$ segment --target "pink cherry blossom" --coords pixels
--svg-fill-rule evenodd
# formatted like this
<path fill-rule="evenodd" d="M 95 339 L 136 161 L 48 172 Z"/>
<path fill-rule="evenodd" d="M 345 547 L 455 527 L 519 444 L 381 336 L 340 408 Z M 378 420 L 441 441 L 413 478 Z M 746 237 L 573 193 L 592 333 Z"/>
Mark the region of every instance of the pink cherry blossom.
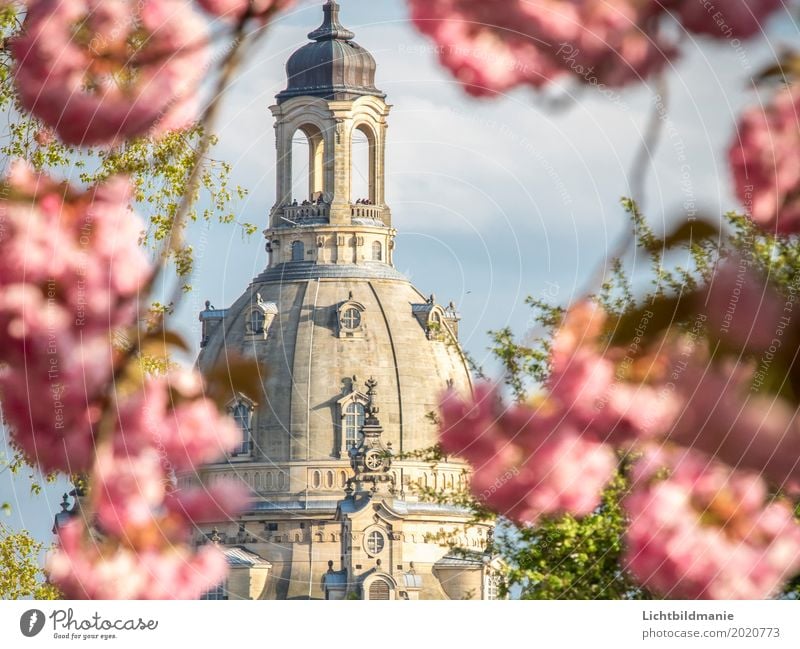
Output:
<path fill-rule="evenodd" d="M 13 443 L 45 470 L 86 471 L 91 464 L 95 430 L 100 412 L 99 401 L 112 374 L 114 353 L 109 329 L 131 324 L 135 318 L 139 291 L 150 275 L 150 265 L 137 240 L 144 225 L 129 208 L 131 192 L 127 179 L 114 178 L 85 192 L 35 172 L 24 164 L 15 161 L 3 185 L 6 198 L 0 205 L 0 363 L 0 395 Z"/>
<path fill-rule="evenodd" d="M 782 335 L 782 331 L 779 327 L 780 319 L 783 314 L 785 299 L 781 297 L 768 281 L 752 268 L 746 259 L 737 256 L 720 263 L 710 282 L 706 299 L 705 309 L 712 333 L 728 344 L 739 349 L 746 348 L 757 350 L 765 350 L 778 337 Z"/>
<path fill-rule="evenodd" d="M 675 11 L 684 28 L 692 32 L 703 34 L 719 39 L 748 38 L 761 32 L 768 17 L 784 5 L 778 0 L 722 0 L 712 4 L 698 0 L 684 0 L 675 4 Z"/>
<path fill-rule="evenodd" d="M 663 378 L 667 367 L 660 355 L 644 353 L 644 342 L 638 342 L 626 349 L 618 349 L 607 345 L 601 337 L 608 317 L 601 307 L 591 301 L 582 301 L 570 307 L 552 342 L 552 369 L 546 385 L 550 397 L 564 412 L 563 416 L 572 419 L 583 429 L 594 434 L 599 440 L 619 444 L 633 440 L 650 438 L 666 433 L 682 405 L 675 393 L 663 389 Z"/>
<path fill-rule="evenodd" d="M 130 385 L 116 399 L 117 426 L 110 444 L 98 451 L 94 474 L 96 484 L 91 495 L 102 531 L 122 537 L 136 536 L 166 516 L 175 524 L 176 520 L 171 514 L 180 513 L 179 520 L 221 516 L 215 520 L 227 519 L 226 511 L 238 509 L 243 502 L 242 486 L 184 488 L 175 494 L 175 472 L 190 472 L 200 465 L 222 458 L 236 446 L 240 439 L 238 428 L 231 417 L 222 415 L 211 401 L 202 396 L 203 382 L 196 372 L 181 370 L 162 376 L 145 378 L 139 390 L 132 391 Z M 162 521 L 158 528 L 165 530 L 170 526 Z M 185 529 L 180 523 L 175 530 Z"/>
<path fill-rule="evenodd" d="M 519 85 L 543 86 L 555 79 L 567 75 L 582 84 L 619 86 L 645 77 L 661 68 L 674 54 L 674 49 L 651 28 L 653 16 L 663 9 L 655 0 L 645 2 L 586 0 L 571 2 L 552 0 L 534 3 L 523 0 L 410 0 L 412 19 L 419 30 L 435 40 L 440 60 L 472 95 L 487 95 L 505 91 Z"/>
<path fill-rule="evenodd" d="M 415 27 L 435 41 L 440 61 L 464 86 L 468 93 L 480 96 L 504 92 L 522 84 L 538 88 L 564 77 L 588 86 L 621 86 L 643 80 L 660 70 L 679 53 L 674 40 L 667 37 L 665 27 L 676 18 L 690 31 L 721 39 L 748 38 L 760 32 L 762 23 L 782 5 L 778 0 L 722 0 L 711 5 L 697 0 L 674 0 L 670 2 L 618 0 L 415 0 L 408 0 Z"/>
<path fill-rule="evenodd" d="M 764 599 L 775 595 L 785 581 L 800 570 L 800 528 L 789 505 L 781 501 L 769 499 L 765 483 L 755 474 L 731 469 L 695 451 L 676 448 L 650 450 L 634 470 L 634 488 L 623 502 L 629 518 L 626 542 L 625 565 L 643 585 L 659 594 L 682 599 Z"/>
<path fill-rule="evenodd" d="M 10 45 L 15 59 L 14 80 L 22 105 L 54 130 L 64 143 L 80 145 L 106 144 L 145 134 L 156 135 L 187 126 L 196 114 L 197 90 L 208 61 L 207 35 L 204 23 L 188 4 L 180 0 L 31 0 L 21 34 Z"/>
<path fill-rule="evenodd" d="M 205 545 L 194 551 L 186 544 L 173 545 L 155 550 L 142 550 L 94 536 L 87 531 L 81 521 L 75 520 L 59 529 L 59 546 L 49 555 L 46 568 L 50 579 L 70 599 L 196 599 L 223 580 L 227 571 L 227 563 L 221 551 L 214 545 Z"/>
<path fill-rule="evenodd" d="M 214 403 L 202 395 L 203 382 L 196 373 L 187 371 L 174 371 L 162 377 L 148 378 L 137 394 L 128 396 L 118 408 L 120 433 L 115 442 L 118 454 L 136 454 L 149 447 L 157 447 L 171 468 L 180 471 L 218 460 L 241 442 L 241 431 L 230 416 L 222 415 Z"/>
<path fill-rule="evenodd" d="M 105 533 L 124 537 L 152 524 L 158 508 L 162 506 L 166 496 L 167 479 L 162 464 L 162 459 L 156 447 L 148 447 L 133 455 L 122 455 L 111 452 L 108 448 L 102 449 L 97 458 L 92 497 L 100 528 Z"/>
<path fill-rule="evenodd" d="M 800 93 L 794 85 L 777 91 L 769 103 L 762 106 L 755 106 L 745 111 L 740 120 L 737 132 L 729 150 L 729 159 L 737 195 L 752 220 L 768 233 L 791 234 L 800 230 L 800 158 L 797 154 L 800 143 Z"/>
<path fill-rule="evenodd" d="M 290 7 L 294 2 L 294 0 L 197 0 L 198 4 L 208 13 L 212 15 L 228 19 L 240 19 L 245 16 L 248 11 L 250 16 L 257 18 L 262 17 L 266 14 L 279 11 Z"/>
<path fill-rule="evenodd" d="M 755 471 L 775 486 L 782 487 L 800 481 L 800 419 L 797 408 L 778 396 L 755 392 L 767 378 L 762 367 L 755 370 L 749 363 L 740 365 L 703 363 L 701 357 L 687 363 L 675 385 L 685 405 L 666 438 L 673 442 L 701 450 L 720 459 L 730 465 Z"/>
<path fill-rule="evenodd" d="M 543 411 L 520 405 L 504 408 L 495 393 L 488 386 L 479 386 L 473 402 L 465 402 L 450 394 L 442 403 L 441 443 L 445 452 L 465 458 L 472 464 L 471 490 L 475 498 L 499 513 L 521 523 L 535 523 L 541 516 L 569 513 L 579 517 L 590 513 L 600 502 L 602 489 L 612 476 L 616 467 L 616 458 L 611 448 L 582 433 L 571 421 L 552 416 Z"/>
<path fill-rule="evenodd" d="M 188 472 L 236 446 L 235 423 L 219 414 L 202 395 L 203 382 L 195 372 L 184 371 L 145 379 L 139 390 L 129 380 L 116 395 L 110 411 L 117 413 L 116 426 L 106 432 L 108 443 L 102 443 L 94 455 L 91 489 L 78 511 L 92 521 L 90 530 L 77 518 L 59 530 L 59 547 L 52 553 L 48 565 L 50 579 L 69 596 L 95 598 L 195 598 L 223 579 L 226 565 L 217 549 L 206 547 L 195 550 L 190 542 L 197 522 L 226 522 L 246 507 L 250 492 L 242 483 L 216 483 L 205 487 Z M 193 430 L 176 432 L 177 421 Z M 178 485 L 178 469 L 187 480 Z"/>
<path fill-rule="evenodd" d="M 241 484 L 224 481 L 205 487 L 195 487 L 182 489 L 172 492 L 166 501 L 165 505 L 168 511 L 176 513 L 190 521 L 197 523 L 217 523 L 229 520 L 232 514 L 241 511 L 246 507 L 249 498 L 248 489 Z"/>
<path fill-rule="evenodd" d="M 467 92 L 475 96 L 492 95 L 523 84 L 541 87 L 560 74 L 560 70 L 542 54 L 538 44 L 520 29 L 524 24 L 517 2 L 444 2 L 440 0 L 410 0 L 410 6 L 414 23 L 421 32 L 433 38 L 436 43 L 440 62 L 451 71 Z"/>

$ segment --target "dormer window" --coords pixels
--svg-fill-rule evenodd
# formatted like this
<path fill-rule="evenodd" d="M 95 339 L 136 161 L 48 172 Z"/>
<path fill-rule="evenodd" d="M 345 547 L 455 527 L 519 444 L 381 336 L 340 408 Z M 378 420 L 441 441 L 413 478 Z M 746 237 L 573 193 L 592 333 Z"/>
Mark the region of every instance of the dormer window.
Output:
<path fill-rule="evenodd" d="M 260 309 L 253 309 L 250 314 L 249 327 L 249 333 L 254 334 L 263 334 L 264 332 L 265 315 Z"/>
<path fill-rule="evenodd" d="M 246 316 L 244 326 L 246 340 L 263 340 L 267 338 L 268 331 L 271 324 L 278 312 L 276 303 L 270 302 L 264 302 L 260 293 L 256 293 L 254 299 Z"/>
<path fill-rule="evenodd" d="M 240 444 L 236 448 L 233 453 L 234 456 L 251 456 L 253 448 L 252 420 L 255 404 L 244 396 L 241 396 L 229 406 L 229 413 L 234 419 L 241 432 Z"/>

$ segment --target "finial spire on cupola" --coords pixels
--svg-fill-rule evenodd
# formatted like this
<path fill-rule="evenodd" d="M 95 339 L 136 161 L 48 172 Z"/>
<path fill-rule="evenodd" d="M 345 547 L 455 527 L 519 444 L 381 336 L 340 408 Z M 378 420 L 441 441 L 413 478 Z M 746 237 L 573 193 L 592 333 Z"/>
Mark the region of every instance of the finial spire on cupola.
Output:
<path fill-rule="evenodd" d="M 351 40 L 355 38 L 355 34 L 342 25 L 339 19 L 340 5 L 333 0 L 328 0 L 323 7 L 324 17 L 322 25 L 307 35 L 312 40 L 320 41 L 329 40 Z"/>

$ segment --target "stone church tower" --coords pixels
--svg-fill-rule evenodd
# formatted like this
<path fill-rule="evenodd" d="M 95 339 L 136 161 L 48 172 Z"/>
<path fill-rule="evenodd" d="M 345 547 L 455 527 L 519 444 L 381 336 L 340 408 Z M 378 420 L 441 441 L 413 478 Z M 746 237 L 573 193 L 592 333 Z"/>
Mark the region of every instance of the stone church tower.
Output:
<path fill-rule="evenodd" d="M 199 368 L 206 371 L 233 356 L 253 357 L 263 369 L 261 394 L 233 394 L 229 408 L 242 429 L 242 444 L 227 461 L 204 468 L 202 481 L 241 480 L 252 490 L 251 508 L 238 520 L 204 528 L 198 542 L 219 542 L 232 565 L 228 582 L 208 596 L 262 599 L 449 599 L 492 597 L 493 583 L 485 549 L 492 533 L 489 525 L 471 525 L 469 512 L 421 496 L 424 490 L 442 493 L 464 486 L 467 466 L 455 460 L 432 465 L 408 455 L 436 444 L 438 431 L 430 416 L 447 387 L 468 394 L 472 387 L 468 366 L 458 344 L 458 313 L 453 305 L 443 306 L 421 293 L 392 265 L 396 233 L 384 194 L 387 119 L 391 108 L 375 84 L 376 61 L 340 22 L 337 2 L 327 1 L 322 24 L 287 62 L 288 85 L 271 108 L 275 121 L 277 157 L 276 201 L 265 233 L 270 262 L 232 307 L 222 310 L 209 306 L 201 314 L 202 338 Z M 352 197 L 352 139 L 358 130 L 367 138 L 369 154 L 368 197 Z M 292 177 L 292 142 L 302 134 L 309 143 L 308 189 L 297 195 L 298 179 Z M 452 553 L 452 542 L 467 552 Z"/>

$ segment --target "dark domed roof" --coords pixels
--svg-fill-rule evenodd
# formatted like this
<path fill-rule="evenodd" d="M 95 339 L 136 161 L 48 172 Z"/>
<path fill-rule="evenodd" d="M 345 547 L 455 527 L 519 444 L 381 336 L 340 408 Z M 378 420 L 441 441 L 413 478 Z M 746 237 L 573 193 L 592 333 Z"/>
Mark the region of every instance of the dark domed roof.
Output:
<path fill-rule="evenodd" d="M 324 14 L 323 24 L 307 36 L 314 41 L 303 46 L 290 57 L 286 65 L 288 88 L 277 95 L 278 104 L 296 96 L 314 96 L 327 99 L 350 100 L 365 95 L 386 96 L 374 86 L 376 63 L 371 54 L 352 40 L 356 36 L 339 22 L 339 6 L 334 0 L 328 0 L 323 8 Z"/>

